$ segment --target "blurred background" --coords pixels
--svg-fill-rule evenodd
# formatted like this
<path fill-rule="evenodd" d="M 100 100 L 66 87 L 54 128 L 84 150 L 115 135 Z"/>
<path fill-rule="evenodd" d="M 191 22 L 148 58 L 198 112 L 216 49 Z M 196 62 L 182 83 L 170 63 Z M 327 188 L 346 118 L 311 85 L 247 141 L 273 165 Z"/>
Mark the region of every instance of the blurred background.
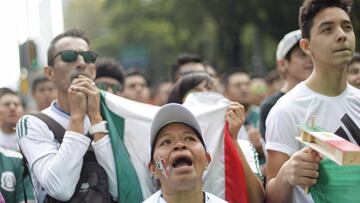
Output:
<path fill-rule="evenodd" d="M 284 34 L 298 28 L 298 10 L 302 0 L 197 0 L 14 0 L 0 2 L 0 24 L 2 28 L 0 56 L 3 63 L 0 70 L 0 86 L 5 86 L 20 90 L 22 94 L 27 94 L 32 75 L 41 71 L 46 62 L 46 50 L 51 39 L 56 35 L 67 29 L 76 27 L 87 31 L 92 43 L 92 48 L 98 52 L 100 56 L 106 56 L 115 57 L 123 66 L 125 70 L 134 67 L 142 69 L 153 82 L 165 79 L 171 66 L 176 60 L 178 54 L 186 51 L 200 54 L 204 59 L 215 67 L 219 73 L 234 69 L 238 69 L 249 72 L 253 76 L 263 76 L 275 67 L 275 52 L 277 44 Z M 357 37 L 360 30 L 360 0 L 354 0 L 352 18 Z M 359 47 L 359 39 L 356 46 Z"/>

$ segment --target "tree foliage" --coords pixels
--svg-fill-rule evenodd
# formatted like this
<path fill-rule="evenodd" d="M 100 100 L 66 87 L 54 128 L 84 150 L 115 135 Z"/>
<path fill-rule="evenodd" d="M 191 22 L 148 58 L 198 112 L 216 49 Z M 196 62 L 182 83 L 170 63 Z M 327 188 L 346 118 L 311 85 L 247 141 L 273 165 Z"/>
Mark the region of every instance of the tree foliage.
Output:
<path fill-rule="evenodd" d="M 101 55 L 112 56 L 120 60 L 127 68 L 131 66 L 139 66 L 145 69 L 150 76 L 152 80 L 159 80 L 167 75 L 168 70 L 175 61 L 178 54 L 185 51 L 198 53 L 214 65 L 221 72 L 237 67 L 255 74 L 262 74 L 275 67 L 275 53 L 277 44 L 284 34 L 298 28 L 298 12 L 303 0 L 295 0 L 291 1 L 285 0 L 270 1 L 266 0 L 183 0 L 179 1 L 173 0 L 98 0 L 94 1 L 84 0 L 74 0 L 66 6 L 65 18 L 66 27 L 76 26 L 88 30 L 93 42 L 93 46 Z M 360 27 L 360 15 L 358 11 L 360 7 L 360 0 L 354 0 L 354 8 L 352 14 L 352 18 L 357 34 Z"/>

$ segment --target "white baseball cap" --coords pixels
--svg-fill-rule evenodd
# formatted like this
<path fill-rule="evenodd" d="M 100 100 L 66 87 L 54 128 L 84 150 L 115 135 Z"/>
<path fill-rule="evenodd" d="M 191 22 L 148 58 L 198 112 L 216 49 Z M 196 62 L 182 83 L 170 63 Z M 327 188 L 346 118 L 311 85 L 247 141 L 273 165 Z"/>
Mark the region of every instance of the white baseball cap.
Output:
<path fill-rule="evenodd" d="M 185 107 L 179 104 L 175 103 L 172 103 L 162 106 L 156 114 L 152 121 L 150 133 L 150 159 L 151 159 L 154 152 L 153 150 L 156 138 L 160 130 L 167 125 L 173 123 L 182 123 L 190 127 L 195 130 L 197 134 L 205 149 L 206 149 L 202 133 L 199 122 L 198 121 L 192 113 Z"/>
<path fill-rule="evenodd" d="M 286 34 L 279 43 L 277 48 L 276 55 L 276 60 L 280 60 L 285 58 L 286 54 L 299 42 L 302 37 L 301 32 L 301 30 L 296 30 Z"/>

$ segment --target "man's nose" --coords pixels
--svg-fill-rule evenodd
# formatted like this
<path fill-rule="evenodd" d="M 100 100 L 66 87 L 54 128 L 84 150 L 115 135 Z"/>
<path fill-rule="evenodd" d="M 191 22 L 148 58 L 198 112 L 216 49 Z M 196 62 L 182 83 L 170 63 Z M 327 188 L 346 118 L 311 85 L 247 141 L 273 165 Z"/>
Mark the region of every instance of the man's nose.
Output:
<path fill-rule="evenodd" d="M 17 106 L 18 105 L 14 103 L 10 103 L 9 106 L 10 109 L 15 109 Z"/>
<path fill-rule="evenodd" d="M 77 68 L 80 69 L 84 69 L 86 67 L 86 63 L 81 55 L 78 55 L 77 62 Z"/>
<path fill-rule="evenodd" d="M 337 30 L 337 36 L 336 41 L 338 42 L 342 42 L 346 41 L 347 38 L 346 33 L 342 27 L 339 27 Z"/>

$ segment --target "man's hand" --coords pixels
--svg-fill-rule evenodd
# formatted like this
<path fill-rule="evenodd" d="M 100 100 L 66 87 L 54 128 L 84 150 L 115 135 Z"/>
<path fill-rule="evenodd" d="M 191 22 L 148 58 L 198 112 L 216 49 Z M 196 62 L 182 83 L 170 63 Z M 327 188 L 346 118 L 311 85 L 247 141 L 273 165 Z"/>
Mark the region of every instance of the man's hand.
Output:
<path fill-rule="evenodd" d="M 86 113 L 89 117 L 91 124 L 95 124 L 100 122 L 103 120 L 100 113 L 100 92 L 93 81 L 89 78 L 83 75 L 79 75 L 78 78 L 75 78 L 74 81 L 77 86 L 76 85 L 76 90 L 85 94 L 87 98 L 87 102 Z"/>
<path fill-rule="evenodd" d="M 237 136 L 240 129 L 244 122 L 245 118 L 244 107 L 240 104 L 237 102 L 231 102 L 229 108 L 226 113 L 225 118 L 225 119 L 229 124 L 229 130 L 231 135 L 234 140 L 237 140 Z"/>
<path fill-rule="evenodd" d="M 250 143 L 252 143 L 256 149 L 262 148 L 261 137 L 261 135 L 259 129 L 256 128 L 251 125 L 247 125 L 247 130 Z"/>
<path fill-rule="evenodd" d="M 310 148 L 306 147 L 292 155 L 289 160 L 285 162 L 284 166 L 283 176 L 289 184 L 293 186 L 298 185 L 304 188 L 314 185 L 319 175 L 318 171 L 320 159 L 321 159 L 318 153 Z"/>
<path fill-rule="evenodd" d="M 79 88 L 77 84 L 76 83 L 76 79 L 74 79 L 68 90 L 68 101 L 70 109 L 71 115 L 71 120 L 70 124 L 69 129 L 70 130 L 83 134 L 83 124 L 84 118 L 86 114 L 87 104 L 87 99 L 85 94 L 84 93 L 77 90 Z"/>

